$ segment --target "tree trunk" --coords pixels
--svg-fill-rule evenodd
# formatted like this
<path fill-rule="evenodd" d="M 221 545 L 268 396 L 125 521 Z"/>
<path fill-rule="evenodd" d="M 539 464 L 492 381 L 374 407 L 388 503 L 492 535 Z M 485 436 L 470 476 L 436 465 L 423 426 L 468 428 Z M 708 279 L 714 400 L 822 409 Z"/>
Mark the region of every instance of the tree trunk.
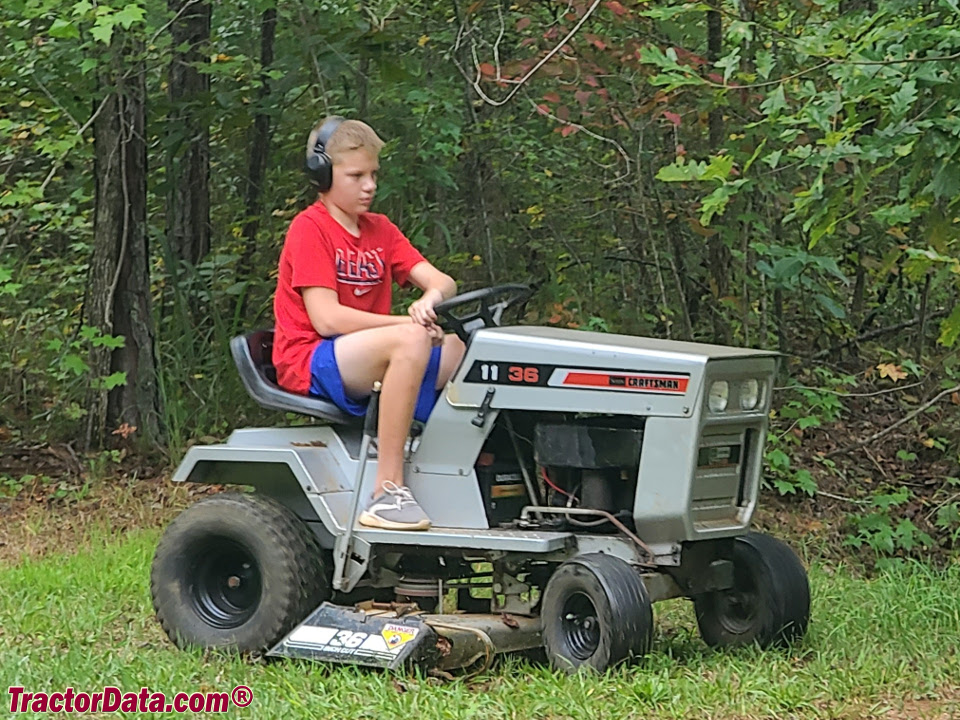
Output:
<path fill-rule="evenodd" d="M 206 115 L 206 97 L 210 88 L 209 75 L 201 72 L 198 65 L 206 60 L 211 26 L 211 6 L 207 3 L 190 4 L 192 0 L 169 0 L 168 7 L 177 17 L 170 27 L 174 50 L 168 73 L 168 89 L 171 106 L 168 125 L 167 181 L 169 186 L 167 198 L 167 237 L 173 261 L 195 265 L 210 251 L 209 157 L 209 124 Z M 185 43 L 188 47 L 181 52 L 175 50 Z"/>
<path fill-rule="evenodd" d="M 245 199 L 245 213 L 247 220 L 243 227 L 244 248 L 238 268 L 239 278 L 248 278 L 252 271 L 252 263 L 260 221 L 262 205 L 262 188 L 268 156 L 270 136 L 270 117 L 265 110 L 270 92 L 268 78 L 265 74 L 274 61 L 274 45 L 277 13 L 276 8 L 272 7 L 264 11 L 261 18 L 261 51 L 260 62 L 263 73 L 259 92 L 257 109 L 249 143 L 250 152 L 248 166 L 247 189 Z"/>
<path fill-rule="evenodd" d="M 712 277 L 720 312 L 714 313 L 714 333 L 716 341 L 726 344 L 731 343 L 731 334 L 729 324 L 723 318 L 723 299 L 729 295 L 730 287 L 730 252 L 724 242 L 722 233 L 716 233 L 707 240 L 708 252 L 707 265 Z M 722 57 L 723 30 L 721 13 L 715 10 L 708 10 L 706 14 L 708 35 L 708 59 L 711 65 Z M 724 132 L 722 107 L 716 106 L 709 111 L 709 153 L 717 153 L 723 146 L 723 138 Z"/>
<path fill-rule="evenodd" d="M 723 32 L 722 17 L 719 11 L 709 9 L 706 13 L 708 40 L 707 57 L 711 66 L 722 57 Z M 709 140 L 711 152 L 716 152 L 721 147 L 723 140 L 723 112 L 721 107 L 715 106 L 709 111 Z"/>
<path fill-rule="evenodd" d="M 470 236 L 468 243 L 472 252 L 481 255 L 491 285 L 496 284 L 495 255 L 492 222 L 487 204 L 487 189 L 484 184 L 484 178 L 496 179 L 496 173 L 478 140 L 470 143 L 460 161 L 460 166 L 465 169 L 467 177 L 474 183 L 476 204 L 479 209 L 479 218 L 472 220 L 464 218 L 464 237 Z M 465 76 L 463 86 L 464 127 L 475 132 L 474 138 L 479 137 L 480 120 L 474 101 L 478 98 L 470 81 Z M 464 43 L 459 51 L 458 60 L 462 67 L 469 67 L 472 60 L 468 46 Z M 539 253 L 528 254 L 526 271 L 531 272 L 539 262 Z M 454 0 L 453 6 L 457 23 L 462 25 L 465 17 L 458 2 Z M 478 241 L 473 239 L 482 227 L 483 238 Z"/>
<path fill-rule="evenodd" d="M 94 122 L 95 185 L 94 246 L 90 267 L 85 322 L 105 335 L 124 337 L 124 347 L 112 350 L 97 346 L 91 349 L 91 388 L 88 403 L 87 445 L 103 445 L 107 432 L 125 424 L 137 428 L 140 441 L 152 444 L 162 440 L 152 308 L 149 277 L 149 256 L 146 231 L 145 71 L 142 42 L 115 36 L 113 43 L 113 62 L 99 76 L 99 87 L 111 92 Z M 118 372 L 126 372 L 126 383 L 109 390 L 100 387 L 103 378 Z"/>

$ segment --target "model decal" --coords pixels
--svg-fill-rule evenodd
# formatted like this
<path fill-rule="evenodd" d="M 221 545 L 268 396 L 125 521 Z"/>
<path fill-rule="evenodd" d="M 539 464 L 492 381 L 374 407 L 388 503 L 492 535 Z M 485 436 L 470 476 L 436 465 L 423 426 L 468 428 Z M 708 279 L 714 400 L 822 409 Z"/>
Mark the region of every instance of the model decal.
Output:
<path fill-rule="evenodd" d="M 493 361 L 477 360 L 471 366 L 464 379 L 466 383 L 497 385 L 552 387 L 563 389 L 581 389 L 674 395 L 684 395 L 687 391 L 690 379 L 689 374 L 648 371 L 568 367 L 542 364 L 519 364 Z"/>
<path fill-rule="evenodd" d="M 685 394 L 689 381 L 689 376 L 683 375 L 616 373 L 600 371 L 568 370 L 561 368 L 557 376 L 559 380 L 555 385 L 565 387 L 575 387 L 633 392 L 676 394 Z M 554 381 L 552 377 L 550 385 L 554 385 Z"/>
<path fill-rule="evenodd" d="M 296 629 L 285 641 L 285 645 L 309 650 L 320 655 L 354 656 L 360 658 L 364 657 L 390 661 L 396 658 L 400 653 L 402 648 L 416 638 L 420 628 L 394 624 L 389 624 L 378 634 L 329 627 L 304 625 Z"/>

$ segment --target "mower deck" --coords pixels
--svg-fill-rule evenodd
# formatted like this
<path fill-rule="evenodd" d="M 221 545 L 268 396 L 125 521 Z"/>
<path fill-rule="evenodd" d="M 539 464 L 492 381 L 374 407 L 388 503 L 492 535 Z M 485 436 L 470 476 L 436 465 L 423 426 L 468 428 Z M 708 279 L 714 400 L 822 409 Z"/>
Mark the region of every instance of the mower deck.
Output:
<path fill-rule="evenodd" d="M 442 670 L 470 667 L 482 661 L 487 666 L 496 654 L 538 648 L 542 645 L 540 619 L 504 614 L 429 614 L 410 610 L 416 606 L 392 604 L 369 604 L 365 607 L 349 608 L 324 602 L 268 652 L 267 656 L 286 657 L 396 669 L 405 665 L 415 665 Z"/>

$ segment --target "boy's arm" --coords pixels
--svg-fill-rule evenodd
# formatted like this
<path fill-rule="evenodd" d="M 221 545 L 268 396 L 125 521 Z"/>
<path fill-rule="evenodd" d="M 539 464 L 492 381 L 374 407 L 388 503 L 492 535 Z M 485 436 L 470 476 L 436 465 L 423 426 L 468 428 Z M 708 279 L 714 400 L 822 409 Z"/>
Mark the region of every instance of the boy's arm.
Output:
<path fill-rule="evenodd" d="M 408 312 L 415 322 L 427 326 L 436 323 L 437 318 L 434 308 L 439 303 L 456 295 L 457 291 L 456 282 L 449 276 L 437 269 L 429 261 L 420 261 L 410 271 L 408 280 L 422 290 L 424 294 L 410 306 Z"/>
<path fill-rule="evenodd" d="M 304 287 L 301 291 L 307 313 L 313 327 L 324 338 L 371 328 L 409 323 L 412 321 L 405 315 L 385 315 L 363 311 L 340 304 L 337 292 L 331 288 L 321 287 Z"/>

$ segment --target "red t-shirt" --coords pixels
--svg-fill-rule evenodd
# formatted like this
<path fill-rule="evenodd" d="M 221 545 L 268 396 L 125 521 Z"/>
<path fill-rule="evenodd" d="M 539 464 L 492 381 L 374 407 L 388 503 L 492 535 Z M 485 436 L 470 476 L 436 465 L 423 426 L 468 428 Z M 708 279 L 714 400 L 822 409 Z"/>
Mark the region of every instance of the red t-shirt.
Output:
<path fill-rule="evenodd" d="M 391 314 L 392 280 L 405 287 L 411 269 L 425 258 L 385 215 L 367 212 L 359 216 L 359 238 L 352 235 L 330 215 L 325 206 L 318 201 L 297 215 L 289 227 L 280 257 L 278 283 L 274 299 L 275 329 L 273 357 L 279 385 L 293 392 L 307 395 L 310 385 L 310 363 L 313 352 L 321 338 L 310 322 L 301 292 L 306 287 L 325 287 L 337 290 L 340 304 L 360 310 L 381 314 Z"/>

